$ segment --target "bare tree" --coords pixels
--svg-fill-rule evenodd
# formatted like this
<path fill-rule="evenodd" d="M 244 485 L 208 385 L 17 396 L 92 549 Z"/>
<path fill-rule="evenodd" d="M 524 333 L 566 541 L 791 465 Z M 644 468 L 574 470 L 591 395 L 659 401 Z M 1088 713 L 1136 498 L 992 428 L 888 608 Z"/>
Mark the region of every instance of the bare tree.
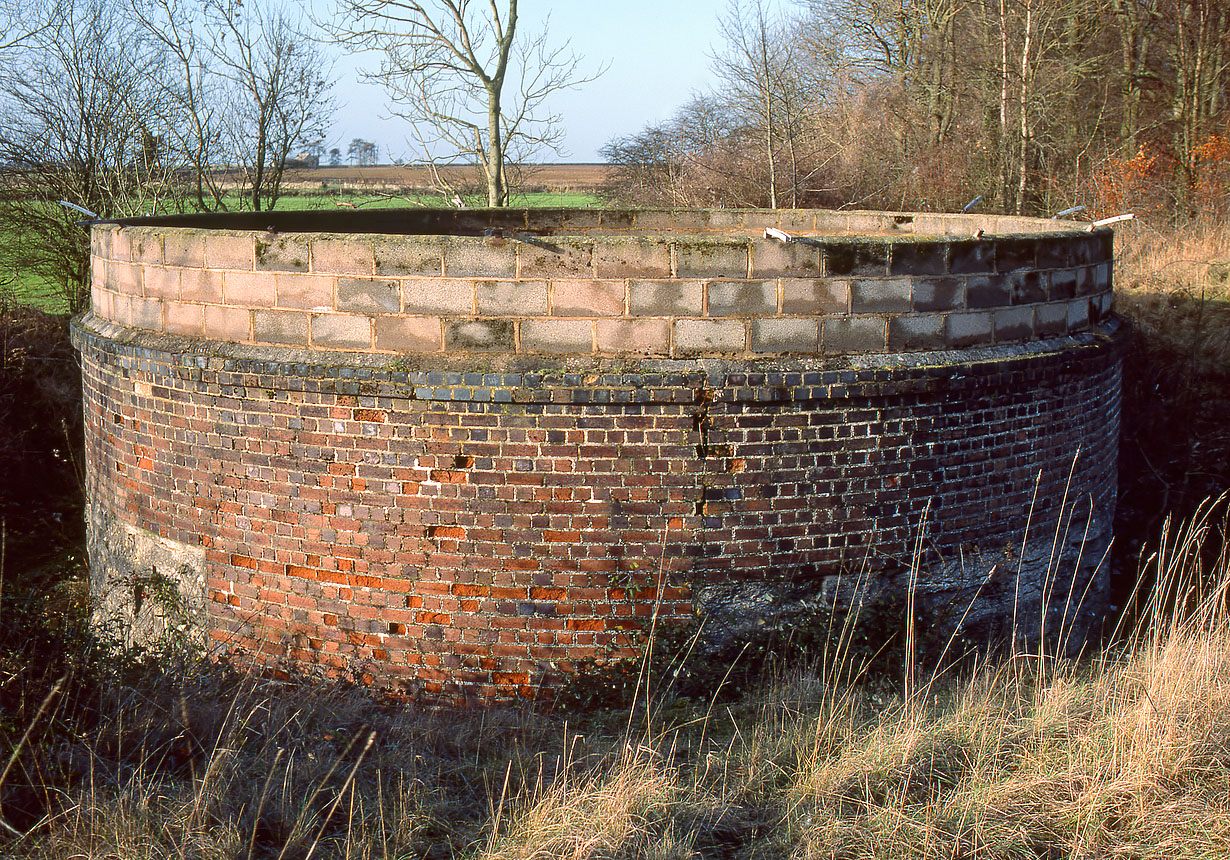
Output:
<path fill-rule="evenodd" d="M 542 147 L 557 151 L 562 138 L 558 117 L 545 109 L 552 94 L 593 79 L 581 72 L 580 59 L 565 42 L 553 47 L 546 27 L 526 37 L 519 29 L 518 0 L 475 2 L 471 0 L 334 0 L 333 36 L 340 41 L 380 52 L 380 67 L 367 76 L 385 85 L 399 115 L 411 123 L 413 133 L 430 161 L 473 158 L 482 169 L 489 206 L 506 206 L 509 198 L 508 161 L 525 158 Z"/>
<path fill-rule="evenodd" d="M 63 200 L 107 218 L 153 211 L 172 178 L 173 168 L 151 119 L 164 115 L 158 88 L 151 84 L 161 76 L 160 57 L 142 31 L 105 0 L 62 0 L 51 23 L 32 36 L 0 67 L 0 156 L 6 193 L 0 199 L 0 210 L 7 240 L 0 251 L 7 267 L 38 276 L 58 290 L 69 310 L 78 311 L 88 300 L 88 233 L 74 223 L 82 216 L 57 204 Z"/>

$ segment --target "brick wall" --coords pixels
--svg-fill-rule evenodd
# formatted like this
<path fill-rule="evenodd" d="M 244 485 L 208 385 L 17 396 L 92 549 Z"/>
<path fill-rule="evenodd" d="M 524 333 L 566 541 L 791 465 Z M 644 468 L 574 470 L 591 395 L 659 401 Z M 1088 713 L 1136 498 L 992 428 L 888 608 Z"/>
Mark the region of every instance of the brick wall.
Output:
<path fill-rule="evenodd" d="M 168 575 L 190 590 L 211 646 L 262 661 L 375 683 L 399 695 L 457 702 L 536 695 L 579 664 L 631 653 L 655 608 L 667 622 L 696 617 L 708 588 L 725 583 L 780 583 L 822 594 L 843 574 L 900 572 L 922 545 L 925 565 L 1020 546 L 1027 518 L 1048 542 L 1063 505 L 1107 519 L 1114 504 L 1120 362 L 1111 327 L 1019 345 L 916 355 L 680 361 L 539 360 L 521 365 L 442 356 L 436 369 L 406 369 L 384 356 L 219 343 L 109 322 L 96 313 L 78 321 L 73 334 L 83 359 L 94 590 L 128 594 L 132 619 L 153 611 L 135 588 L 148 573 L 131 543 L 158 542 Z M 226 252 L 248 259 L 248 239 Z M 712 304 L 714 281 L 697 286 Z M 164 265 L 172 232 L 157 247 Z M 560 294 L 551 281 L 546 310 Z"/>

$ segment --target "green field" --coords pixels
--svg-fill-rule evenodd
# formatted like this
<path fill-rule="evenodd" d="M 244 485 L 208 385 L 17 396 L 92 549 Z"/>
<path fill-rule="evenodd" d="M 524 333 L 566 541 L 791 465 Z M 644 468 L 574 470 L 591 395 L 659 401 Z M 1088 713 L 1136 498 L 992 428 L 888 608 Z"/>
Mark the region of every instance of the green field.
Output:
<path fill-rule="evenodd" d="M 279 198 L 275 210 L 324 210 L 342 207 L 357 209 L 451 207 L 449 200 L 440 194 L 409 195 L 349 192 L 334 194 L 286 194 Z M 65 313 L 68 308 L 64 297 L 56 285 L 30 273 L 12 270 L 0 262 L 0 304 L 10 302 L 35 307 L 50 313 Z M 535 192 L 512 195 L 511 205 L 515 207 L 544 208 L 558 207 L 581 208 L 602 205 L 602 199 L 597 194 L 581 192 Z M 224 200 L 228 209 L 239 212 L 245 208 L 238 194 L 231 194 Z M 470 209 L 485 206 L 485 197 L 470 196 L 464 201 Z M 21 240 L 17 237 L 3 234 L 0 244 Z"/>

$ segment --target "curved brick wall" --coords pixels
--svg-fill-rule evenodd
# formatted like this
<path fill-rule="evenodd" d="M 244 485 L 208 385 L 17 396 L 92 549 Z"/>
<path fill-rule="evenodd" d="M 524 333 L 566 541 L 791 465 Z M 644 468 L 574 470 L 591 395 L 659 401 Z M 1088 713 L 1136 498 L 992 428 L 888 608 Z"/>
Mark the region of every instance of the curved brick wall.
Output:
<path fill-rule="evenodd" d="M 629 653 L 651 614 L 704 619 L 715 638 L 745 636 L 746 621 L 852 598 L 873 582 L 891 590 L 922 548 L 925 623 L 948 632 L 1003 633 L 1005 606 L 1039 603 L 1056 542 L 1054 523 L 1070 514 L 1081 537 L 1104 542 L 1114 497 L 1120 367 L 1110 314 L 1111 233 L 1028 219 L 876 213 L 585 211 L 299 213 L 142 220 L 94 227 L 94 307 L 75 327 L 85 373 L 91 552 L 99 614 L 142 636 L 176 625 L 203 633 L 215 647 L 366 678 L 400 693 L 457 700 L 533 694 L 582 662 Z M 985 608 L 951 619 L 951 607 L 976 592 Z M 794 241 L 763 238 L 766 225 L 786 230 Z M 1038 541 L 1022 536 L 1031 509 Z M 1041 615 L 1017 630 L 1037 636 Z"/>

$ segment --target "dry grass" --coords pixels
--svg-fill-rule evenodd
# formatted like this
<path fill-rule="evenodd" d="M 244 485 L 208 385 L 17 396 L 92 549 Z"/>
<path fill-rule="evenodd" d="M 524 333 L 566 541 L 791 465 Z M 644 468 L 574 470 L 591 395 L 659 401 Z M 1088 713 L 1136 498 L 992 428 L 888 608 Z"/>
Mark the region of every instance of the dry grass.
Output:
<path fill-rule="evenodd" d="M 153 677 L 130 665 L 129 677 L 28 703 L 28 744 L 9 739 L 15 763 L 0 786 L 9 833 L 0 851 L 12 857 L 374 858 L 471 857 L 493 860 L 608 858 L 1159 857 L 1224 855 L 1230 838 L 1230 570 L 1225 549 L 1209 552 L 1224 527 L 1209 507 L 1190 526 L 1170 533 L 1149 563 L 1161 582 L 1138 627 L 1119 647 L 1079 666 L 1025 653 L 925 685 L 909 700 L 893 690 L 853 684 L 803 665 L 730 704 L 659 700 L 646 713 L 565 715 L 524 711 L 420 713 L 373 703 L 355 690 L 298 688 L 197 666 Z"/>

